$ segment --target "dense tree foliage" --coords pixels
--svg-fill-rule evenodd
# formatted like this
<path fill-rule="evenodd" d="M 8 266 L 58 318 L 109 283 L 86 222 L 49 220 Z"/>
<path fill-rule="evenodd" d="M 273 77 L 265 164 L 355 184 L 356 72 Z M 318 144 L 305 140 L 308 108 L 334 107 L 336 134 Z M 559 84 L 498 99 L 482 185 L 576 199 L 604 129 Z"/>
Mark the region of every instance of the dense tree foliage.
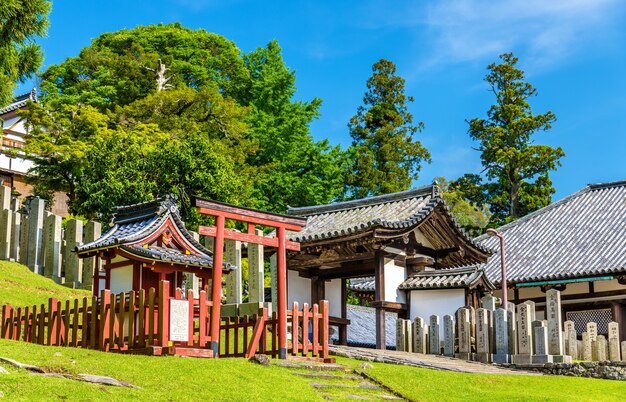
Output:
<path fill-rule="evenodd" d="M 43 58 L 42 52 L 39 46 L 32 41 L 35 36 L 45 36 L 48 26 L 48 16 L 51 5 L 50 1 L 44 0 L 1 0 L 0 5 L 0 105 L 6 105 L 11 101 L 16 82 L 25 80 L 33 75 L 41 65 Z"/>
<path fill-rule="evenodd" d="M 381 59 L 372 66 L 373 74 L 367 81 L 367 90 L 363 99 L 364 105 L 359 107 L 356 115 L 351 118 L 349 125 L 350 133 L 353 140 L 351 154 L 354 163 L 346 178 L 348 197 L 359 198 L 405 190 L 411 186 L 412 181 L 417 179 L 423 161 L 430 162 L 430 154 L 414 136 L 423 129 L 423 122 L 413 125 L 413 116 L 408 110 L 407 103 L 412 102 L 414 98 L 405 95 L 405 80 L 396 75 L 396 66 L 390 61 Z"/>
<path fill-rule="evenodd" d="M 531 84 L 524 81 L 524 72 L 516 67 L 518 60 L 513 54 L 507 53 L 500 56 L 502 62 L 498 64 L 493 63 L 488 66 L 489 72 L 485 78 L 496 98 L 496 103 L 492 105 L 487 113 L 488 119 L 475 118 L 469 121 L 469 133 L 472 139 L 478 141 L 485 178 L 474 174 L 467 175 L 451 185 L 476 205 L 487 204 L 492 214 L 490 225 L 497 226 L 509 222 L 550 204 L 554 190 L 548 173 L 560 166 L 560 158 L 565 155 L 561 148 L 534 144 L 534 134 L 550 129 L 556 118 L 552 112 L 534 115 L 528 101 L 530 97 L 536 96 L 537 91 Z"/>
<path fill-rule="evenodd" d="M 485 204 L 480 204 L 476 205 L 468 201 L 464 193 L 456 188 L 451 186 L 451 183 L 443 177 L 437 177 L 435 180 L 439 188 L 440 193 L 446 204 L 450 212 L 460 226 L 473 237 L 480 235 L 487 226 L 490 219 L 490 214 Z"/>
<path fill-rule="evenodd" d="M 295 74 L 285 66 L 279 45 L 274 42 L 243 56 L 235 44 L 218 35 L 172 24 L 149 26 L 103 34 L 77 56 L 51 67 L 43 74 L 41 104 L 32 106 L 25 114 L 33 128 L 26 150 L 38 156 L 35 169 L 38 193 L 49 195 L 54 189 L 69 193 L 71 212 L 90 217 L 99 214 L 107 216 L 114 205 L 143 201 L 170 191 L 180 196 L 184 214 L 189 213 L 188 196 L 195 195 L 281 212 L 288 203 L 295 206 L 332 201 L 343 189 L 343 153 L 326 142 L 315 142 L 309 131 L 311 120 L 318 116 L 320 101 L 300 102 L 292 100 L 295 92 Z"/>

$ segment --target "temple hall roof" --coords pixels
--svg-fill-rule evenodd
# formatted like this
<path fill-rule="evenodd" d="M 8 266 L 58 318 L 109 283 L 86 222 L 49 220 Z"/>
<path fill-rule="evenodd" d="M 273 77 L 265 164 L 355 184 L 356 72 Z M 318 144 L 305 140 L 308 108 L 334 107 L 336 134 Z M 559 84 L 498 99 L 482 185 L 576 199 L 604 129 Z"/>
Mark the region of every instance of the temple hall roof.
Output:
<path fill-rule="evenodd" d="M 507 272 L 507 283 L 517 283 L 569 279 L 626 273 L 626 180 L 613 182 L 589 185 L 583 189 L 561 200 L 497 229 L 504 236 Z M 495 251 L 486 264 L 485 271 L 492 282 L 500 283 L 500 264 L 499 239 L 483 235 L 475 239 L 478 243 Z"/>
<path fill-rule="evenodd" d="M 8 105 L 0 107 L 0 115 L 2 115 L 18 109 L 23 108 L 26 104 L 28 100 L 37 101 L 37 93 L 35 88 L 28 93 L 24 94 L 18 96 Z"/>

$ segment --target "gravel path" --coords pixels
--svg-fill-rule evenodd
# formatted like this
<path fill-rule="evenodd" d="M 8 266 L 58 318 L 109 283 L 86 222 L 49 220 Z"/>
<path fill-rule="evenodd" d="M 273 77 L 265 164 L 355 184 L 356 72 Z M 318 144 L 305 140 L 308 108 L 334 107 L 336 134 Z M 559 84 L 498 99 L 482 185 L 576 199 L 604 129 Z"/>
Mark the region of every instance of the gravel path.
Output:
<path fill-rule="evenodd" d="M 449 371 L 470 373 L 491 374 L 535 375 L 542 375 L 541 373 L 505 368 L 494 365 L 468 361 L 458 359 L 444 356 L 429 355 L 385 350 L 381 350 L 333 345 L 329 345 L 329 350 L 331 354 L 360 360 L 380 362 Z"/>

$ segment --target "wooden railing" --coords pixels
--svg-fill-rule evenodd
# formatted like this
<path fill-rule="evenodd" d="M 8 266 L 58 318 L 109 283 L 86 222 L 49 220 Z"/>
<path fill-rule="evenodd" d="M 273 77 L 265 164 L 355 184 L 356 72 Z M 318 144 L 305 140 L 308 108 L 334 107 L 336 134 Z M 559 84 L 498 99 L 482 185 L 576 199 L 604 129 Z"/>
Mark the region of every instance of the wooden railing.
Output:
<path fill-rule="evenodd" d="M 0 320 L 0 339 L 11 339 L 47 345 L 80 347 L 106 351 L 137 351 L 169 348 L 207 350 L 211 348 L 210 325 L 211 303 L 203 290 L 196 299 L 190 289 L 184 299 L 180 289 L 176 289 L 174 296 L 170 296 L 169 282 L 161 280 L 158 292 L 153 288 L 116 294 L 103 290 L 98 298 L 94 296 L 62 302 L 53 298 L 46 304 L 15 308 L 7 305 L 2 306 Z M 256 353 L 268 354 L 275 358 L 278 354 L 278 320 L 275 312 L 268 318 L 267 308 L 261 308 L 257 314 L 251 316 L 222 318 L 220 328 L 220 357 L 250 357 Z M 286 313 L 291 327 L 291 341 L 288 346 L 289 354 L 327 358 L 328 354 L 328 301 L 322 301 L 319 306 L 315 303 L 311 308 L 305 303 L 301 311 L 297 303 Z M 172 337 L 170 331 L 175 320 L 180 324 L 181 316 L 174 317 L 175 312 L 171 312 L 172 300 L 187 313 L 181 320 L 186 327 L 186 336 Z"/>

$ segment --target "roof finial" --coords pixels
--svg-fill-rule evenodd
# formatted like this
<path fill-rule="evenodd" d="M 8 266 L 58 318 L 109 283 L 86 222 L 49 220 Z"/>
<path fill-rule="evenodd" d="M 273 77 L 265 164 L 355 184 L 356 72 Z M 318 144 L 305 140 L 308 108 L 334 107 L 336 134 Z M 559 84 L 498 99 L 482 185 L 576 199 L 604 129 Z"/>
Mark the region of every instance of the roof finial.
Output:
<path fill-rule="evenodd" d="M 435 177 L 432 182 L 432 197 L 438 196 L 440 191 L 439 187 L 439 183 Z"/>

